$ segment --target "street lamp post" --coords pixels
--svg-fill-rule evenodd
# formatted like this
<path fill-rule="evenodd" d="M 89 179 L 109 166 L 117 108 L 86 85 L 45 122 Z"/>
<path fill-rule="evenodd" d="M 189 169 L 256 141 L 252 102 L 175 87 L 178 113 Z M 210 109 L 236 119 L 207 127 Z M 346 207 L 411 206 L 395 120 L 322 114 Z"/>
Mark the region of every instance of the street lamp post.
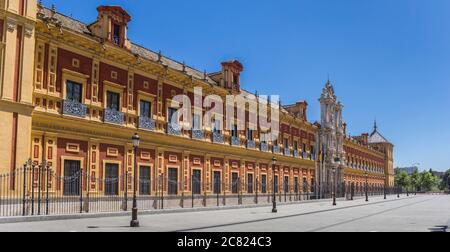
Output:
<path fill-rule="evenodd" d="M 275 185 L 276 187 L 275 174 L 275 169 L 277 161 L 278 160 L 274 157 L 273 157 L 272 161 L 272 165 L 273 181 L 273 203 L 272 213 L 277 213 L 276 200 Z"/>
<path fill-rule="evenodd" d="M 369 200 L 368 195 L 368 174 L 366 171 L 365 175 L 366 181 L 365 188 L 366 202 L 370 201 Z"/>
<path fill-rule="evenodd" d="M 132 138 L 133 145 L 134 149 L 134 183 L 133 202 L 132 215 L 132 219 L 129 226 L 134 228 L 139 227 L 138 215 L 137 200 L 137 151 L 139 146 L 140 140 L 140 136 L 136 133 Z"/>
<path fill-rule="evenodd" d="M 336 206 L 337 205 L 336 200 L 336 169 L 334 168 L 332 168 L 333 176 L 333 186 L 332 191 L 333 189 L 333 206 Z"/>
<path fill-rule="evenodd" d="M 386 179 L 386 175 L 384 178 L 384 200 L 388 199 L 387 198 L 387 192 Z"/>

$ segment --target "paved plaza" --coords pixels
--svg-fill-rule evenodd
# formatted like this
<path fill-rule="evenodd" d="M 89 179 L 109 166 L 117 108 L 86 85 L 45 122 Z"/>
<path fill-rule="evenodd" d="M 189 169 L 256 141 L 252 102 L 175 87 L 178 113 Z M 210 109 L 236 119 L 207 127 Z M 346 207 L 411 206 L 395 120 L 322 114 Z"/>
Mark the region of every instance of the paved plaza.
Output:
<path fill-rule="evenodd" d="M 25 231 L 37 232 L 44 231 L 57 232 L 61 231 L 72 232 L 175 232 L 183 231 L 190 232 L 339 232 L 345 231 L 373 232 L 445 232 L 450 224 L 450 196 L 436 195 L 420 195 L 408 197 L 403 196 L 399 199 L 395 196 L 391 196 L 386 200 L 381 197 L 370 198 L 370 202 L 366 203 L 364 198 L 353 201 L 339 201 L 338 206 L 333 207 L 330 202 L 314 202 L 299 204 L 278 206 L 278 214 L 273 214 L 270 207 L 262 207 L 211 211 L 146 215 L 139 215 L 141 228 L 135 229 L 128 228 L 130 219 L 126 216 L 89 219 L 67 220 L 23 223 L 0 224 L 0 231 L 18 232 Z"/>

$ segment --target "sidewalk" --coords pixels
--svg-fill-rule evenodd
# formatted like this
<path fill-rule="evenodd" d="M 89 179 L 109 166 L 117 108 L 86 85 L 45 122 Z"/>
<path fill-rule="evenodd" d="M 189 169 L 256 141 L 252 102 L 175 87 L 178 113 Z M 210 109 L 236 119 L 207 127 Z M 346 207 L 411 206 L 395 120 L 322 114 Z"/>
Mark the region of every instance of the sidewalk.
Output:
<path fill-rule="evenodd" d="M 122 212 L 89 213 L 87 213 L 60 215 L 53 215 L 47 216 L 43 215 L 39 216 L 29 216 L 7 217 L 0 217 L 0 224 L 11 223 L 29 222 L 50 221 L 60 220 L 83 219 L 101 218 L 110 217 L 116 217 L 131 216 L 131 211 L 124 211 Z M 139 211 L 139 215 L 143 216 L 148 215 L 158 215 L 180 213 L 187 213 L 211 211 L 219 211 L 239 209 L 271 208 L 273 204 L 246 205 L 237 205 L 214 207 L 205 207 L 169 209 L 149 210 L 145 210 Z M 332 199 L 323 199 L 319 200 L 315 200 L 292 202 L 277 202 L 277 206 L 302 205 L 318 203 L 327 203 L 332 204 Z M 350 201 L 343 198 L 338 198 L 336 202 L 358 202 L 361 200 L 365 201 L 365 197 L 354 197 L 354 201 Z M 383 196 L 372 196 L 371 202 L 380 198 L 383 199 Z M 394 195 L 390 195 L 390 199 L 394 198 Z"/>

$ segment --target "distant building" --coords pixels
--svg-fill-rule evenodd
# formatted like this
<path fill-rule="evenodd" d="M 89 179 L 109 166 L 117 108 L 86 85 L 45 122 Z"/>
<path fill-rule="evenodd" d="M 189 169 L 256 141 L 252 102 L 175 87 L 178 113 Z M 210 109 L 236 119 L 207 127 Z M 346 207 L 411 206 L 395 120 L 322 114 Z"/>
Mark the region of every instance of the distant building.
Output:
<path fill-rule="evenodd" d="M 415 173 L 417 170 L 418 172 L 418 167 L 405 167 L 403 168 L 396 168 L 396 171 L 401 172 L 405 172 L 409 175 L 411 175 Z"/>

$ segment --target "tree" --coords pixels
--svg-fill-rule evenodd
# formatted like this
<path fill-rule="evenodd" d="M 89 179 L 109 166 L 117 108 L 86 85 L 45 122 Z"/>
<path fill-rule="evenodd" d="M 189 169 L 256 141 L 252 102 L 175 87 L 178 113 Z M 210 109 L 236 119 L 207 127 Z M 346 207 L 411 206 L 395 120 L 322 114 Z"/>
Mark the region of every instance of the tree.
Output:
<path fill-rule="evenodd" d="M 411 175 L 410 180 L 411 186 L 413 190 L 414 191 L 421 190 L 420 185 L 420 177 L 421 177 L 419 172 L 417 170 Z"/>
<path fill-rule="evenodd" d="M 402 187 L 408 187 L 410 184 L 410 179 L 408 175 L 405 171 L 401 172 L 397 172 L 395 176 L 395 182 L 396 186 Z"/>
<path fill-rule="evenodd" d="M 448 170 L 447 171 L 443 177 L 442 181 L 441 182 L 440 189 L 443 190 L 450 190 L 450 169 Z"/>
<path fill-rule="evenodd" d="M 432 173 L 428 172 L 423 172 L 421 175 L 420 183 L 422 191 L 431 191 L 435 189 L 438 185 L 438 179 Z"/>

